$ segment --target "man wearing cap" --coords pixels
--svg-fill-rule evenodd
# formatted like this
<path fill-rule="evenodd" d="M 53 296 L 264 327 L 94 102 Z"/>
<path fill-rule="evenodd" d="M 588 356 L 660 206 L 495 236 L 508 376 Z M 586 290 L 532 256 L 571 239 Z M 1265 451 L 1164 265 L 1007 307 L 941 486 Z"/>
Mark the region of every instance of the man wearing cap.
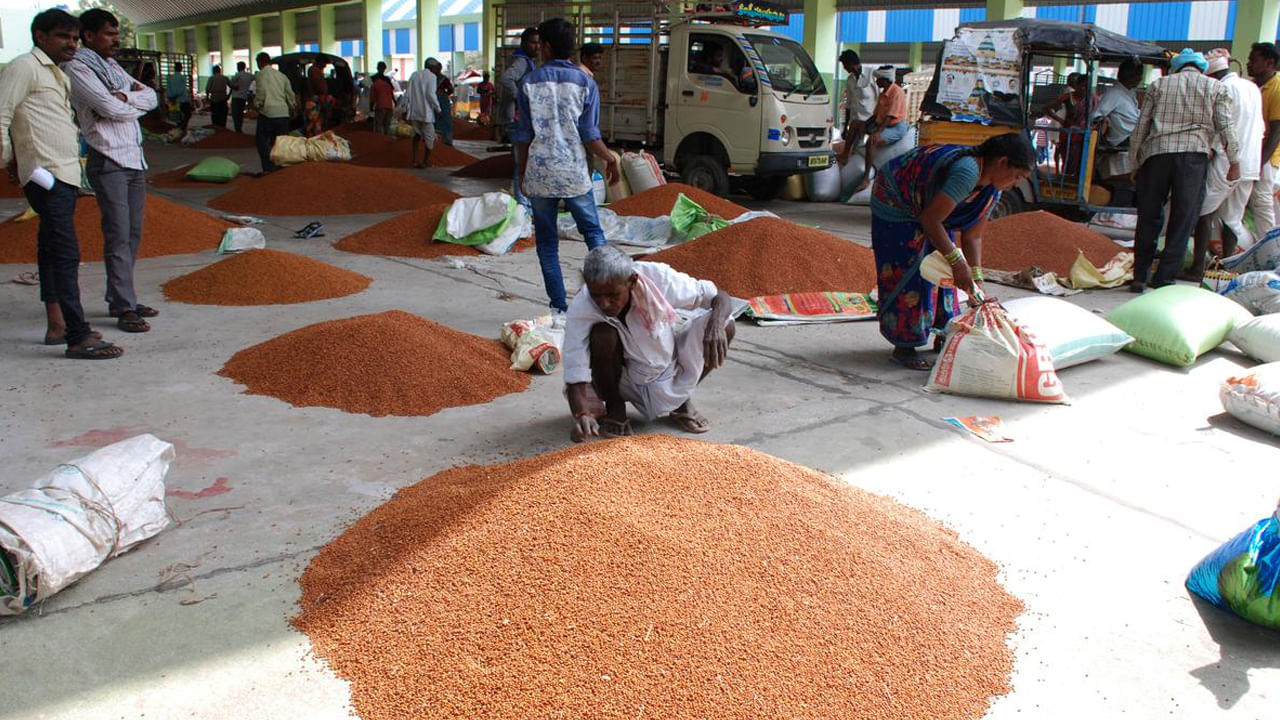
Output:
<path fill-rule="evenodd" d="M 895 82 L 895 68 L 891 65 L 883 65 L 873 72 L 873 78 L 880 91 L 872 118 L 867 126 L 868 138 L 866 152 L 866 162 L 867 172 L 855 190 L 858 193 L 870 185 L 874 149 L 892 145 L 904 137 L 908 129 L 906 121 L 907 103 L 905 90 Z"/>
<path fill-rule="evenodd" d="M 1156 288 L 1172 284 L 1182 267 L 1188 239 L 1197 220 L 1204 197 L 1210 154 L 1215 143 L 1220 137 L 1228 163 L 1226 181 L 1234 182 L 1239 176 L 1239 147 L 1233 121 L 1230 95 L 1222 84 L 1204 75 L 1209 65 L 1203 54 L 1186 49 L 1172 59 L 1170 75 L 1159 79 L 1149 87 L 1139 120 L 1131 137 L 1131 164 L 1138 169 L 1136 178 L 1138 223 L 1135 239 L 1135 264 L 1131 292 L 1141 293 L 1147 283 L 1163 221 L 1166 201 L 1170 204 L 1169 221 L 1159 267 L 1150 283 Z"/>
<path fill-rule="evenodd" d="M 839 59 L 847 74 L 844 91 L 845 95 L 846 119 L 842 136 L 845 142 L 844 147 L 838 161 L 843 165 L 848 159 L 854 148 L 860 143 L 865 135 L 865 125 L 873 113 L 877 99 L 877 89 L 870 75 L 864 72 L 858 53 L 852 50 L 845 50 L 840 54 Z"/>
<path fill-rule="evenodd" d="M 1201 207 L 1201 216 L 1196 228 L 1192 265 L 1185 277 L 1198 283 L 1203 277 L 1210 238 L 1218 228 L 1222 228 L 1223 256 L 1234 254 L 1239 238 L 1249 236 L 1243 224 L 1244 212 L 1260 174 L 1263 141 L 1262 96 L 1256 85 L 1231 71 L 1229 50 L 1219 48 L 1206 53 L 1209 76 L 1219 80 L 1230 96 L 1233 112 L 1235 132 L 1240 148 L 1240 178 L 1232 183 L 1226 179 L 1228 163 L 1221 135 L 1215 139 L 1208 177 L 1205 199 Z"/>

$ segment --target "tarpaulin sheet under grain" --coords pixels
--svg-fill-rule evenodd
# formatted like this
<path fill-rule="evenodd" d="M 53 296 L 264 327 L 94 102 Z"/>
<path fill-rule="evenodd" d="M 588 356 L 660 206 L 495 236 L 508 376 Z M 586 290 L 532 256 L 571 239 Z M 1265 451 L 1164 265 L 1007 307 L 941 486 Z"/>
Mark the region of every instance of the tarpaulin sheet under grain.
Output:
<path fill-rule="evenodd" d="M 748 211 L 746 208 L 712 194 L 681 183 L 668 183 L 649 190 L 634 194 L 622 200 L 610 204 L 608 208 L 620 215 L 637 215 L 651 218 L 670 214 L 680 194 L 684 195 L 695 202 L 710 213 L 725 219 L 732 219 Z"/>
<path fill-rule="evenodd" d="M 427 204 L 446 203 L 456 199 L 458 195 L 440 186 L 394 169 L 362 167 L 344 163 L 308 162 L 280 169 L 210 200 L 208 206 L 226 212 L 254 215 L 316 216 L 391 212 L 414 209 Z"/>
<path fill-rule="evenodd" d="M 876 273 L 873 253 L 870 249 L 819 230 L 803 227 L 781 219 L 765 217 L 729 226 L 702 236 L 690 242 L 664 250 L 649 257 L 651 261 L 667 263 L 676 269 L 700 279 L 707 279 L 735 297 L 743 298 L 792 293 L 836 291 L 866 293 L 876 286 Z"/>
<path fill-rule="evenodd" d="M 173 279 L 162 286 L 166 299 L 185 303 L 211 305 L 263 305 L 301 303 L 346 296 L 363 291 L 371 282 L 370 278 L 335 266 L 292 253 L 259 248 L 232 256 L 196 271 Z"/>
<path fill-rule="evenodd" d="M 240 351 L 227 362 L 218 373 L 246 386 L 245 392 L 277 398 L 296 406 L 319 406 L 372 415 L 430 415 L 449 407 L 482 404 L 502 395 L 523 391 L 530 383 L 529 375 L 511 371 L 509 352 L 498 340 L 469 335 L 400 310 L 312 324 Z"/>
<path fill-rule="evenodd" d="M 207 214 L 167 200 L 156 195 L 147 194 L 143 232 L 139 254 L 142 258 L 195 253 L 218 248 L 225 230 L 238 226 Z M 39 217 L 19 222 L 10 220 L 0 224 L 0 263 L 37 263 L 36 251 Z M 74 220 L 82 262 L 102 261 L 103 241 L 99 208 L 93 197 L 79 197 Z"/>
<path fill-rule="evenodd" d="M 414 718 L 578 718 L 955 720 L 982 717 L 993 697 L 1008 692 L 1013 656 L 1005 641 L 1022 606 L 996 582 L 997 566 L 921 513 L 813 471 L 746 448 L 652 435 L 586 444 L 512 463 L 449 469 L 401 491 L 322 549 L 302 576 L 301 613 L 294 621 L 336 672 L 351 681 L 352 703 L 363 720 Z"/>

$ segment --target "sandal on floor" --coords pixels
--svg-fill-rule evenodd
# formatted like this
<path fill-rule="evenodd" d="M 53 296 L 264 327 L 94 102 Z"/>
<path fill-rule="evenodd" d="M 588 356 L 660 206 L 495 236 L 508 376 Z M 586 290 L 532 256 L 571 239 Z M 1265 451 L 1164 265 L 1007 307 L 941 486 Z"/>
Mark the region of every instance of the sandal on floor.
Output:
<path fill-rule="evenodd" d="M 690 413 L 673 411 L 668 416 L 676 425 L 686 432 L 694 434 L 700 434 L 708 432 L 711 428 L 711 423 L 701 413 L 697 412 Z"/>
<path fill-rule="evenodd" d="M 142 304 L 137 304 L 134 311 L 143 318 L 149 318 L 159 316 L 159 310 Z M 110 318 L 120 318 L 122 314 L 130 311 L 122 311 L 110 308 L 109 313 Z"/>
<path fill-rule="evenodd" d="M 66 348 L 65 357 L 73 359 L 87 359 L 91 360 L 112 359 L 120 357 L 124 352 L 122 348 L 104 340 L 96 340 L 90 344 Z"/>
<path fill-rule="evenodd" d="M 898 357 L 891 355 L 889 359 L 893 363 L 905 368 L 916 371 L 930 371 L 932 368 L 932 363 L 926 359 L 918 356 Z"/>
<path fill-rule="evenodd" d="M 140 312 L 129 311 L 122 314 L 117 322 L 117 327 L 124 332 L 137 333 L 147 332 L 151 329 L 148 323 L 142 319 Z"/>
<path fill-rule="evenodd" d="M 634 434 L 629 419 L 622 420 L 618 420 L 606 417 L 598 418 L 599 432 L 602 437 L 609 438 L 613 438 L 630 436 Z"/>
<path fill-rule="evenodd" d="M 324 236 L 324 224 L 314 221 L 294 233 L 294 238 L 302 239 L 306 239 Z"/>
<path fill-rule="evenodd" d="M 20 273 L 12 279 L 12 282 L 23 285 L 33 286 L 39 284 L 39 277 L 38 272 L 29 271 Z"/>

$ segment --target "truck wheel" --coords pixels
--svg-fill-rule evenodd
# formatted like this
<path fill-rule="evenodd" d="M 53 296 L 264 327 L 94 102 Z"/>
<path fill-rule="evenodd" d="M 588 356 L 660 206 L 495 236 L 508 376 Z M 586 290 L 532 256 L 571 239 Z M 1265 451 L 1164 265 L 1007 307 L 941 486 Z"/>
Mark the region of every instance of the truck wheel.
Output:
<path fill-rule="evenodd" d="M 769 201 L 778 197 L 786 183 L 789 176 L 783 175 L 782 176 L 754 177 L 745 183 L 744 189 L 753 198 L 759 201 Z"/>
<path fill-rule="evenodd" d="M 726 168 L 711 155 L 696 155 L 687 159 L 682 165 L 681 179 L 686 184 L 721 197 L 726 196 L 729 190 L 729 180 Z"/>
<path fill-rule="evenodd" d="M 1022 212 L 1024 208 L 1023 200 L 1019 192 L 1015 188 L 1001 193 L 1000 197 L 991 211 L 989 217 L 992 220 Z"/>

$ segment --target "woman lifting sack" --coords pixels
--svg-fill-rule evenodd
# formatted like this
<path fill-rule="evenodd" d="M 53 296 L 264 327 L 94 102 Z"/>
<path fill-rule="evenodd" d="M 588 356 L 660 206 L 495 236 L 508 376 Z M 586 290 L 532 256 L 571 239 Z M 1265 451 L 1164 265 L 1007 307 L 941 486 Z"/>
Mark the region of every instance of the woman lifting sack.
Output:
<path fill-rule="evenodd" d="M 1001 193 L 1029 176 L 1035 166 L 1036 153 L 1025 133 L 1011 132 L 990 138 L 979 146 L 939 145 L 920 147 L 891 161 L 877 177 L 872 192 L 872 241 L 878 276 L 878 318 L 882 335 L 895 346 L 891 361 L 913 370 L 930 370 L 931 363 L 917 355 L 916 348 L 927 345 L 933 328 L 941 329 L 958 313 L 956 290 L 937 287 L 922 277 L 920 271 L 924 258 L 935 249 L 950 263 L 956 287 L 972 295 L 975 281 L 981 282 L 981 238 L 989 214 Z"/>

